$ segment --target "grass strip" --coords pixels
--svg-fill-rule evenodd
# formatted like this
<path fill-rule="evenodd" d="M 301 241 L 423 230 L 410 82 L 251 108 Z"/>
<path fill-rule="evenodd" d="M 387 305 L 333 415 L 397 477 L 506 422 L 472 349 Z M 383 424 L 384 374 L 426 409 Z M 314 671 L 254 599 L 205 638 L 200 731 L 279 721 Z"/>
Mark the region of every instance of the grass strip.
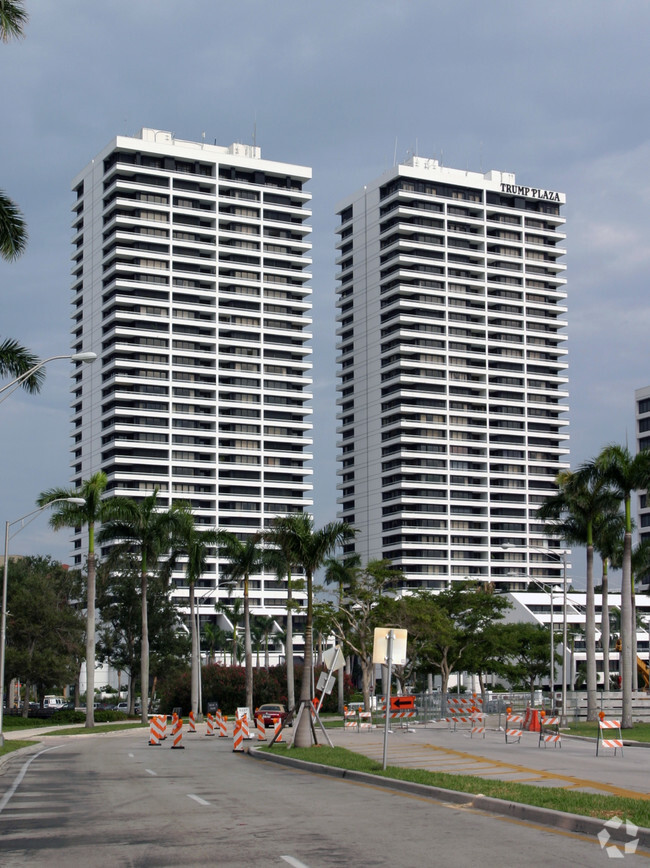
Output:
<path fill-rule="evenodd" d="M 650 723 L 636 723 L 630 728 L 622 729 L 622 735 L 625 740 L 644 742 L 650 742 Z M 581 721 L 569 724 L 566 728 L 562 726 L 562 731 L 574 735 L 585 736 L 595 738 L 597 737 L 598 727 L 597 722 L 591 722 Z M 613 714 L 607 719 L 614 719 Z"/>
<path fill-rule="evenodd" d="M 641 797 L 637 799 L 578 792 L 555 787 L 541 787 L 469 776 L 389 766 L 383 771 L 381 764 L 369 758 L 340 747 L 315 746 L 310 748 L 290 748 L 276 745 L 272 747 L 263 747 L 262 751 L 290 756 L 295 759 L 348 770 L 353 770 L 391 779 L 411 782 L 471 794 L 481 794 L 485 796 L 590 817 L 609 819 L 616 816 L 642 827 L 650 827 L 650 800 Z"/>
<path fill-rule="evenodd" d="M 11 740 L 6 740 L 4 744 L 0 749 L 0 757 L 4 756 L 12 752 L 35 744 L 36 742 L 32 740 L 23 740 L 13 739 Z"/>
<path fill-rule="evenodd" d="M 149 729 L 149 724 L 138 723 L 129 723 L 101 724 L 86 728 L 82 726 L 78 727 L 62 728 L 47 734 L 56 736 L 63 735 L 79 735 L 98 734 L 137 729 Z"/>

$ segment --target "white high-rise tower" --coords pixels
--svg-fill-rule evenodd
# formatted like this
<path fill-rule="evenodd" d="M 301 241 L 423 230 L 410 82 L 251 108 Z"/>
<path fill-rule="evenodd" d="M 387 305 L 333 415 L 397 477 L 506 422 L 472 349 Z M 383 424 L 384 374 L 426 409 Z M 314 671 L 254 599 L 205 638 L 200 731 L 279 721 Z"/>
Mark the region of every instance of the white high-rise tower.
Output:
<path fill-rule="evenodd" d="M 365 559 L 385 557 L 404 570 L 407 588 L 442 589 L 455 580 L 480 579 L 502 588 L 524 587 L 529 580 L 562 582 L 560 540 L 549 540 L 535 516 L 538 506 L 553 489 L 558 470 L 567 467 L 565 287 L 563 193 L 516 184 L 514 175 L 494 171 L 483 174 L 442 167 L 436 160 L 413 157 L 339 203 L 338 226 L 339 500 L 339 516 L 361 530 L 350 549 Z"/>
<path fill-rule="evenodd" d="M 227 147 L 178 140 L 169 132 L 143 128 L 136 137 L 116 137 L 74 180 L 72 318 L 73 350 L 92 348 L 100 357 L 93 366 L 77 365 L 72 384 L 73 437 L 71 482 L 76 486 L 100 469 L 108 473 L 108 492 L 138 499 L 158 488 L 161 508 L 180 500 L 191 503 L 198 523 L 246 535 L 266 527 L 274 516 L 311 509 L 312 500 L 311 437 L 311 382 L 310 194 L 303 189 L 312 176 L 309 168 L 261 159 L 260 148 L 238 144 Z M 286 585 L 267 575 L 251 581 L 251 610 L 281 618 L 286 611 Z M 214 619 L 214 602 L 220 596 L 215 561 L 196 589 L 201 613 Z M 174 593 L 181 602 L 188 596 L 179 572 Z M 77 536 L 75 563 L 81 563 L 82 537 Z"/>

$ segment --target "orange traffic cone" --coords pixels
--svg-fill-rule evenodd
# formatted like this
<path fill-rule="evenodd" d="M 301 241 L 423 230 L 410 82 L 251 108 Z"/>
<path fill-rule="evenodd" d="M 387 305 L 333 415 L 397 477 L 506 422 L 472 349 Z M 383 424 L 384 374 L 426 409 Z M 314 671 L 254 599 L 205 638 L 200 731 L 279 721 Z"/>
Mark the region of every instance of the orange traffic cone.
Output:
<path fill-rule="evenodd" d="M 233 737 L 233 752 L 238 751 L 244 751 L 243 741 L 244 735 L 242 723 L 242 719 L 236 719 L 235 721 Z"/>
<path fill-rule="evenodd" d="M 173 739 L 172 749 L 184 749 L 184 746 L 182 744 L 182 737 L 183 733 L 182 729 L 183 723 L 182 718 L 177 718 L 176 723 L 172 731 L 172 735 Z"/>

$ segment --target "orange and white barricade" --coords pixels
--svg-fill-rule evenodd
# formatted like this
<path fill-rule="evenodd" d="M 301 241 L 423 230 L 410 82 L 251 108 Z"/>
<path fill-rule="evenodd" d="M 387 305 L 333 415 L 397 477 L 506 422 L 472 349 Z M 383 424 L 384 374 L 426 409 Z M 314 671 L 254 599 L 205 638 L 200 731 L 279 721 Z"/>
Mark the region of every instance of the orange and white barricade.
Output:
<path fill-rule="evenodd" d="M 266 740 L 266 729 L 263 716 L 259 714 L 256 718 L 256 723 L 257 737 L 258 741 Z"/>
<path fill-rule="evenodd" d="M 372 712 L 368 711 L 361 711 L 361 709 L 358 713 L 358 719 L 359 717 L 358 726 L 359 730 L 367 730 L 372 729 Z"/>
<path fill-rule="evenodd" d="M 184 745 L 183 747 L 182 742 L 183 729 L 182 731 L 183 723 L 182 718 L 176 717 L 176 721 L 174 726 L 172 730 L 172 738 L 173 740 L 172 749 L 184 749 Z"/>
<path fill-rule="evenodd" d="M 482 699 L 474 696 L 470 698 L 462 697 L 449 697 L 447 700 L 447 707 L 448 715 L 445 719 L 449 726 L 449 730 L 455 732 L 460 725 L 471 730 L 474 728 L 476 716 L 481 713 Z"/>
<path fill-rule="evenodd" d="M 546 717 L 542 711 L 541 715 L 538 746 L 539 748 L 543 742 L 545 748 L 550 742 L 556 747 L 562 747 L 561 740 L 561 735 L 559 731 L 560 717 Z"/>
<path fill-rule="evenodd" d="M 474 718 L 470 715 L 466 716 L 454 716 L 444 718 L 449 725 L 450 731 L 457 731 L 459 725 L 465 725 L 471 727 Z"/>
<path fill-rule="evenodd" d="M 247 708 L 238 708 L 236 712 L 236 718 L 240 720 L 242 727 L 243 738 L 247 740 L 255 737 L 250 731 L 249 715 L 250 713 Z"/>
<path fill-rule="evenodd" d="M 160 746 L 160 742 L 163 735 L 162 723 L 159 717 L 153 716 L 150 721 L 150 732 L 148 745 L 153 746 Z"/>
<path fill-rule="evenodd" d="M 237 718 L 234 725 L 233 742 L 233 752 L 240 751 L 244 752 L 243 741 L 244 737 L 243 728 L 243 718 Z"/>
<path fill-rule="evenodd" d="M 618 749 L 623 756 L 623 744 L 620 721 L 616 720 L 608 720 L 604 719 L 604 715 L 601 711 L 602 716 L 598 723 L 598 732 L 596 746 L 596 754 L 598 757 L 600 748 L 609 748 L 614 750 L 615 757 Z"/>
<path fill-rule="evenodd" d="M 206 716 L 206 736 L 214 736 L 214 721 L 212 713 L 208 712 Z"/>
<path fill-rule="evenodd" d="M 505 740 L 506 744 L 509 744 L 509 740 L 520 742 L 523 734 L 524 722 L 524 716 L 508 712 L 506 717 Z"/>
<path fill-rule="evenodd" d="M 476 735 L 482 734 L 483 738 L 485 738 L 485 716 L 481 713 L 476 713 L 472 718 L 472 725 L 470 731 L 470 737 L 472 738 Z"/>
<path fill-rule="evenodd" d="M 358 714 L 356 710 L 344 710 L 344 728 L 358 728 Z"/>
<path fill-rule="evenodd" d="M 276 744 L 283 743 L 283 738 L 281 730 L 282 728 L 282 720 L 279 718 L 274 718 L 273 722 L 274 726 L 274 737 L 273 742 Z"/>
<path fill-rule="evenodd" d="M 217 710 L 216 715 L 216 720 L 219 730 L 219 737 L 223 738 L 227 737 L 227 723 L 225 718 L 221 712 Z"/>
<path fill-rule="evenodd" d="M 188 721 L 188 732 L 191 733 L 196 734 L 197 730 L 196 731 L 196 726 L 195 717 L 193 711 L 190 711 Z"/>

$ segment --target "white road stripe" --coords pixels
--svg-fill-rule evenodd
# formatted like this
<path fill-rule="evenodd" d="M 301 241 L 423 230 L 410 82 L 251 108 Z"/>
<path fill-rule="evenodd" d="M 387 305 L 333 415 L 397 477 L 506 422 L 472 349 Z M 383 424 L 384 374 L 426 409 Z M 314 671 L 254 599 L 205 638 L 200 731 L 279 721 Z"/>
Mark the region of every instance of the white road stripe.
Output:
<path fill-rule="evenodd" d="M 198 803 L 198 804 L 206 806 L 210 805 L 211 803 L 203 799 L 196 795 L 192 794 L 187 794 L 188 798 L 192 799 Z"/>
<path fill-rule="evenodd" d="M 132 753 L 128 753 L 128 757 L 130 758 L 134 758 L 134 754 Z"/>
<path fill-rule="evenodd" d="M 33 761 L 45 753 L 49 751 L 57 749 L 64 745 L 57 745 L 43 750 L 33 756 L 24 764 L 9 790 L 8 790 L 0 801 L 0 814 L 2 812 L 16 791 L 24 777 L 29 767 Z"/>
<path fill-rule="evenodd" d="M 145 769 L 145 771 L 149 774 L 153 776 L 157 776 L 157 773 L 154 771 L 150 769 Z"/>
<path fill-rule="evenodd" d="M 309 868 L 306 864 L 288 855 L 284 855 L 280 857 L 294 868 Z"/>

